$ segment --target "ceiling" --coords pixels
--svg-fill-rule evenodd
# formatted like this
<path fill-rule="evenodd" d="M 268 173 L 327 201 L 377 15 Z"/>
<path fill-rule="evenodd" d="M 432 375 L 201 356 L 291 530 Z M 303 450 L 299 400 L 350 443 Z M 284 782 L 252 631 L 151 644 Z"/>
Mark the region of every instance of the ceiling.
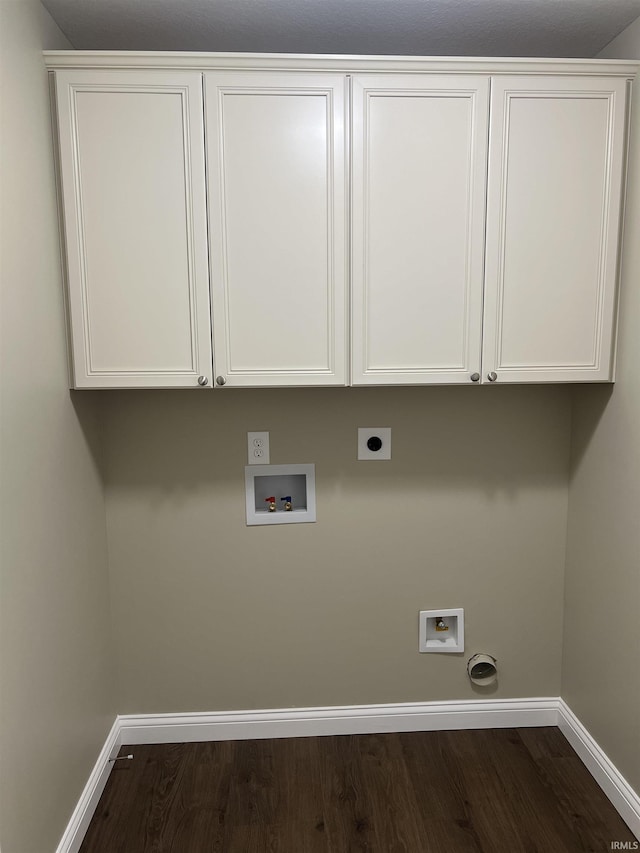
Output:
<path fill-rule="evenodd" d="M 592 57 L 640 14 L 640 0 L 42 0 L 47 9 L 76 49 L 182 51 L 418 55 Z"/>

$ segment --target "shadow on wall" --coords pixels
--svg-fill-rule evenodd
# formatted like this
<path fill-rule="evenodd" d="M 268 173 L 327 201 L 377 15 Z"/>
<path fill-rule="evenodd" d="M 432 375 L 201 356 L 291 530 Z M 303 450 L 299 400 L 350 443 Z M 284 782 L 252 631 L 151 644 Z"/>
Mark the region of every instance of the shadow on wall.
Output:
<path fill-rule="evenodd" d="M 92 459 L 103 483 L 105 479 L 104 458 L 104 439 L 105 435 L 104 422 L 104 412 L 102 404 L 102 391 L 69 391 L 70 400 Z"/>
<path fill-rule="evenodd" d="M 572 386 L 572 423 L 571 446 L 571 474 L 577 469 L 586 453 L 615 391 L 615 384 L 599 384 L 595 385 Z"/>
<path fill-rule="evenodd" d="M 425 487 L 456 490 L 469 485 L 487 494 L 515 493 L 523 486 L 534 484 L 542 486 L 566 482 L 568 474 L 570 426 L 570 392 L 567 387 L 461 387 L 341 389 L 226 389 L 222 392 L 174 391 L 99 392 L 104 396 L 102 411 L 106 425 L 106 478 L 121 488 L 137 487 L 176 491 L 227 483 L 232 491 L 241 486 L 247 457 L 247 431 L 269 430 L 272 463 L 316 463 L 319 489 L 327 476 L 335 489 L 350 488 L 379 490 L 380 499 L 401 487 L 408 500 Z M 388 462 L 356 461 L 357 427 L 392 427 L 392 459 Z"/>

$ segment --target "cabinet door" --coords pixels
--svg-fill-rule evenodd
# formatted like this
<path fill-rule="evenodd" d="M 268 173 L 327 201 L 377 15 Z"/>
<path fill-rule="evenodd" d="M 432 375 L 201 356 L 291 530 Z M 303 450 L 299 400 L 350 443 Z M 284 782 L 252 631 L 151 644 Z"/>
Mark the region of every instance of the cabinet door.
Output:
<path fill-rule="evenodd" d="M 481 76 L 381 75 L 353 77 L 353 232 L 352 384 L 383 384 L 469 383 L 480 368 L 487 138 L 489 79 Z"/>
<path fill-rule="evenodd" d="M 198 377 L 206 377 L 211 388 L 212 374 L 206 218 L 202 84 L 200 73 L 81 71 L 57 71 L 56 80 L 61 176 L 67 260 L 70 326 L 75 388 L 133 387 L 198 387 Z"/>
<path fill-rule="evenodd" d="M 346 218 L 345 213 L 345 77 L 302 73 L 214 72 L 205 74 L 214 340 L 216 371 L 226 386 L 345 385 Z"/>
<path fill-rule="evenodd" d="M 493 80 L 489 172 L 483 361 L 483 382 L 493 370 L 501 382 L 595 381 L 612 379 L 618 249 L 625 140 L 626 81 L 607 78 L 569 78 L 503 77 Z"/>

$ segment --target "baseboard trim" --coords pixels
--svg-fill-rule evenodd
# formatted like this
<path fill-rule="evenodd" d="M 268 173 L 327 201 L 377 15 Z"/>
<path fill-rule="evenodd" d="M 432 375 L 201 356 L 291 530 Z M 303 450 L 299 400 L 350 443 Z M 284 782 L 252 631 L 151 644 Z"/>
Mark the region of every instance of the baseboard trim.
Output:
<path fill-rule="evenodd" d="M 558 705 L 558 726 L 589 771 L 635 836 L 640 840 L 640 798 L 564 701 L 560 699 Z"/>
<path fill-rule="evenodd" d="M 113 765 L 109 760 L 116 755 L 122 745 L 193 742 L 395 732 L 558 726 L 610 801 L 635 835 L 640 839 L 640 799 L 564 701 L 558 697 L 525 699 L 483 700 L 334 707 L 279 709 L 232 712 L 190 713 L 118 716 L 109 734 L 56 853 L 78 853 L 81 844 Z"/>
<path fill-rule="evenodd" d="M 116 756 L 121 746 L 119 718 L 116 718 L 74 811 L 55 853 L 78 853 L 85 835 L 111 771 L 114 763 L 108 760 Z"/>
<path fill-rule="evenodd" d="M 139 744 L 254 739 L 412 731 L 426 731 L 487 728 L 544 726 L 557 724 L 558 698 L 537 699 L 477 700 L 425 703 L 411 703 L 359 706 L 304 708 L 231 712 L 142 715 L 128 715 L 119 717 L 122 744 Z"/>

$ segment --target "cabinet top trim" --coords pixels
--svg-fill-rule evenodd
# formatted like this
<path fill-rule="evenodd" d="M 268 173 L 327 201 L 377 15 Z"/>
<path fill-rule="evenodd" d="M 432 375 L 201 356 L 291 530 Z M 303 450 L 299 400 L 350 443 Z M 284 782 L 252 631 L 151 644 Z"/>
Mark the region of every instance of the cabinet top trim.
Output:
<path fill-rule="evenodd" d="M 126 69 L 141 68 L 150 69 L 221 70 L 226 69 L 249 70 L 295 70 L 328 71 L 344 73 L 361 72 L 406 72 L 512 74 L 597 75 L 601 76 L 634 77 L 640 66 L 638 62 L 612 60 L 525 58 L 399 57 L 393 56 L 315 55 L 239 53 L 94 51 L 43 51 L 45 63 L 50 70 L 67 68 L 110 69 Z"/>

